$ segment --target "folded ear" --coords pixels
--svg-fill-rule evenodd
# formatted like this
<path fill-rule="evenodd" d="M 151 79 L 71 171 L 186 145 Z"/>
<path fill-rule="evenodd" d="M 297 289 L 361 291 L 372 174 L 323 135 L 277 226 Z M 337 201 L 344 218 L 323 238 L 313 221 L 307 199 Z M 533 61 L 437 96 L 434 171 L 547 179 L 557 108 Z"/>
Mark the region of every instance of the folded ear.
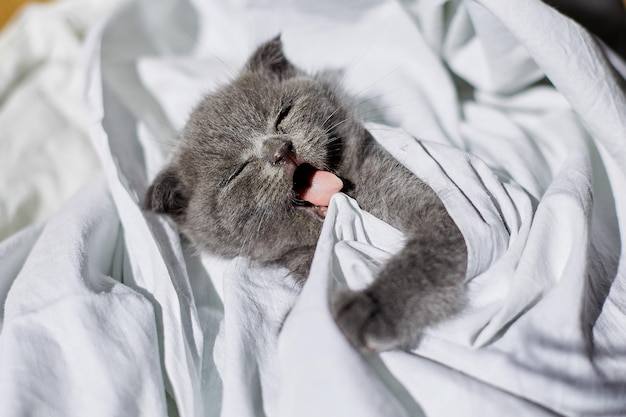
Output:
<path fill-rule="evenodd" d="M 189 194 L 187 188 L 180 178 L 175 166 L 169 166 L 160 172 L 155 179 L 152 185 L 148 188 L 143 205 L 144 209 L 158 213 L 170 215 L 178 222 L 183 221 L 189 201 Z"/>
<path fill-rule="evenodd" d="M 285 56 L 283 50 L 282 42 L 279 35 L 274 38 L 260 45 L 250 58 L 246 66 L 247 71 L 265 74 L 279 80 L 283 80 L 297 75 L 299 71 Z"/>

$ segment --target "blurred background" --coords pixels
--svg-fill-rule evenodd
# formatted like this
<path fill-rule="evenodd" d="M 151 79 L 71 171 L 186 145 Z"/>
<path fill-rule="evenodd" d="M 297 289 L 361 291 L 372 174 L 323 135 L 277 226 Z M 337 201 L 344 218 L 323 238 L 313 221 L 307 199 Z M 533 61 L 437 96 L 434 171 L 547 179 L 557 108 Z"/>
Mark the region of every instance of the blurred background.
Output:
<path fill-rule="evenodd" d="M 32 2 L 21 0 L 0 0 L 0 241 L 31 224 L 43 221 L 58 209 L 65 200 L 99 171 L 99 162 L 90 144 L 82 95 L 84 82 L 83 46 L 88 29 L 116 2 L 104 0 L 67 0 Z"/>
<path fill-rule="evenodd" d="M 120 0 L 0 0 L 0 242 L 30 224 L 43 221 L 61 206 L 64 201 L 100 171 L 98 159 L 90 144 L 82 95 L 83 79 L 82 47 L 90 27 Z M 626 23 L 625 0 L 544 0 L 549 4 L 580 23 L 594 33 L 615 52 L 626 58 Z"/>
<path fill-rule="evenodd" d="M 0 7 L 0 27 L 3 27 L 9 20 L 14 13 L 24 4 L 30 2 L 27 0 L 3 0 L 2 4 Z M 47 0 L 39 0 L 43 2 Z"/>

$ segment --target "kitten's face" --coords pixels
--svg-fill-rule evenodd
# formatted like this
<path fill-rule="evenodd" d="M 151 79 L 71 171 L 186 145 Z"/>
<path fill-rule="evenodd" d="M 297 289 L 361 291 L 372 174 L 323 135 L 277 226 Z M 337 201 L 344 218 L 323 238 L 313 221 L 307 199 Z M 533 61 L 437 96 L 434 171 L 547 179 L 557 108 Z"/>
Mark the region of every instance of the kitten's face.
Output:
<path fill-rule="evenodd" d="M 360 126 L 351 118 L 331 84 L 307 75 L 292 66 L 283 55 L 280 40 L 274 39 L 260 47 L 250 59 L 245 69 L 233 82 L 204 99 L 192 114 L 184 131 L 182 141 L 174 160 L 157 178 L 149 191 L 146 204 L 149 209 L 171 215 L 196 246 L 229 256 L 243 254 L 264 262 L 277 261 L 286 253 L 315 245 L 319 232 L 323 211 L 300 199 L 297 191 L 313 168 L 340 174 L 344 143 Z"/>

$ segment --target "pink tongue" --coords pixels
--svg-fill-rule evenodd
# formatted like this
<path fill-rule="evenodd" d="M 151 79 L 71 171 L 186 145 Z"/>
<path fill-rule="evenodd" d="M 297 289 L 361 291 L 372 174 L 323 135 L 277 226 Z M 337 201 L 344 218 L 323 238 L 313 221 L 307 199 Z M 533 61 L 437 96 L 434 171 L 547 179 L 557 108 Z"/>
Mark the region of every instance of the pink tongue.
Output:
<path fill-rule="evenodd" d="M 300 198 L 317 206 L 328 206 L 332 196 L 343 188 L 343 182 L 336 176 L 329 172 L 325 171 L 315 170 L 309 178 L 310 184 L 306 189 L 300 191 L 299 194 Z"/>

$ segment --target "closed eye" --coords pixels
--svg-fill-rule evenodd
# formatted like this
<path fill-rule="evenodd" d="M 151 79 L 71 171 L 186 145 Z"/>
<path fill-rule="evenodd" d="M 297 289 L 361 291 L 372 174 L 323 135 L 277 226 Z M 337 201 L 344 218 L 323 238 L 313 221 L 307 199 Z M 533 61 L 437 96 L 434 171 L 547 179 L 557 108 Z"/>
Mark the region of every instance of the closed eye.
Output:
<path fill-rule="evenodd" d="M 251 161 L 247 161 L 235 168 L 235 170 L 231 172 L 231 173 L 228 178 L 222 181 L 221 186 L 223 187 L 227 185 L 239 175 L 245 168 L 249 163 Z"/>
<path fill-rule="evenodd" d="M 283 107 L 283 108 L 279 113 L 275 121 L 274 128 L 277 132 L 279 130 L 280 126 L 280 125 L 283 121 L 288 115 L 292 108 L 291 104 L 286 105 L 288 106 Z"/>

